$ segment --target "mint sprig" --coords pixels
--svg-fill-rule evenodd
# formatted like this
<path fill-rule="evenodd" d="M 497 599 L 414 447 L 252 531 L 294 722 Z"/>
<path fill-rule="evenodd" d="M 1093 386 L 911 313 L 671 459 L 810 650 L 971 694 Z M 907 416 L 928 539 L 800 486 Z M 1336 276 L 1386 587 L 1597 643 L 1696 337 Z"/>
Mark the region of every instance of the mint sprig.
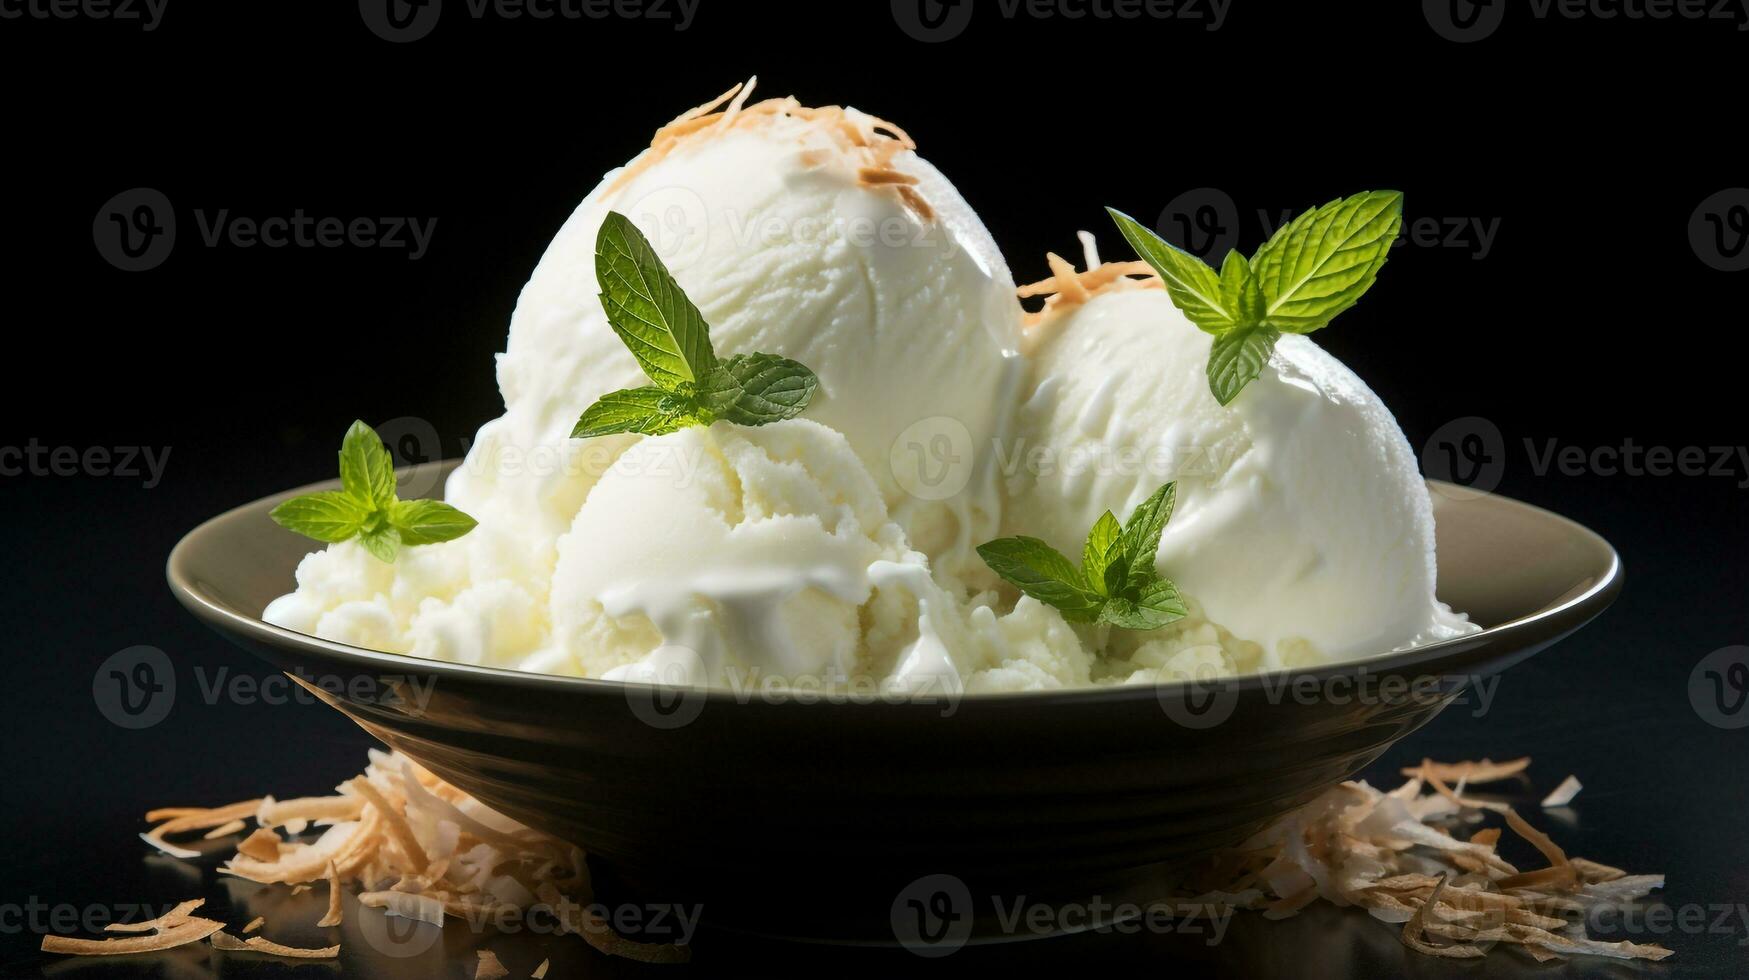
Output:
<path fill-rule="evenodd" d="M 401 546 L 417 546 L 456 539 L 470 532 L 478 524 L 471 516 L 448 504 L 433 500 L 402 501 L 397 498 L 393 461 L 379 436 L 363 421 L 355 421 L 346 434 L 338 457 L 342 489 L 298 496 L 277 505 L 269 516 L 285 528 L 321 542 L 336 543 L 357 537 L 365 549 L 384 562 L 393 563 Z"/>
<path fill-rule="evenodd" d="M 1227 405 L 1262 371 L 1282 333 L 1309 333 L 1328 325 L 1335 316 L 1353 306 L 1372 285 L 1401 229 L 1403 195 L 1396 191 L 1369 191 L 1310 210 L 1282 227 L 1248 261 L 1236 251 L 1227 254 L 1218 273 L 1202 260 L 1170 244 L 1150 229 L 1121 212 L 1108 208 L 1121 233 L 1162 279 L 1174 304 L 1199 328 L 1216 336 L 1207 367 L 1210 390 L 1220 404 Z"/>
<path fill-rule="evenodd" d="M 708 325 L 638 228 L 621 213 L 609 212 L 597 235 L 596 265 L 602 305 L 612 328 L 635 358 L 653 385 L 611 392 L 584 411 L 571 435 L 576 439 L 619 433 L 660 434 L 723 420 L 753 427 L 799 416 L 818 389 L 818 379 L 810 369 L 788 358 L 762 353 L 740 354 L 719 362 L 711 344 Z"/>
<path fill-rule="evenodd" d="M 1022 592 L 1059 610 L 1070 622 L 1101 623 L 1132 630 L 1154 630 L 1184 617 L 1188 612 L 1175 584 L 1157 574 L 1155 557 L 1175 503 L 1175 483 L 1167 483 L 1142 503 L 1122 527 L 1110 511 L 1105 512 L 1087 535 L 1080 567 L 1042 540 L 1024 536 L 996 539 L 976 548 L 990 569 Z"/>

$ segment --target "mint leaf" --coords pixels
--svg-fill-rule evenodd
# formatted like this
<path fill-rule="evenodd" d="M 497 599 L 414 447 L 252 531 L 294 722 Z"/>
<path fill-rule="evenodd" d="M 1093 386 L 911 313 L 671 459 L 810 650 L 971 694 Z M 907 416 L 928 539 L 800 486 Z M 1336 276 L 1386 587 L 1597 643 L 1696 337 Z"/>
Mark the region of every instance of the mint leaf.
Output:
<path fill-rule="evenodd" d="M 611 211 L 603 222 L 597 237 L 596 268 L 603 306 L 610 324 L 656 387 L 673 392 L 683 383 L 698 383 L 717 365 L 705 320 L 672 277 L 649 242 L 627 217 Z"/>
<path fill-rule="evenodd" d="M 743 425 L 756 426 L 799 416 L 818 389 L 818 379 L 810 369 L 793 360 L 772 354 L 754 353 L 732 356 L 706 380 L 701 398 L 717 418 Z"/>
<path fill-rule="evenodd" d="M 376 528 L 367 530 L 359 535 L 360 544 L 371 554 L 385 563 L 394 563 L 401 543 L 399 531 L 386 523 Z"/>
<path fill-rule="evenodd" d="M 1206 371 L 1211 392 L 1221 406 L 1229 405 L 1247 385 L 1258 377 L 1270 358 L 1280 335 L 1279 331 L 1269 325 L 1257 325 L 1232 331 L 1214 338 Z"/>
<path fill-rule="evenodd" d="M 322 542 L 337 543 L 356 537 L 367 551 L 386 563 L 393 563 L 402 545 L 420 545 L 452 540 L 467 534 L 477 525 L 473 518 L 452 506 L 438 501 L 400 501 L 397 497 L 392 459 L 375 431 L 359 420 L 348 429 L 338 458 L 344 490 L 319 492 L 292 498 L 275 507 L 269 516 L 283 527 Z"/>
<path fill-rule="evenodd" d="M 1185 603 L 1173 583 L 1157 574 L 1155 560 L 1164 529 L 1175 507 L 1176 484 L 1167 482 L 1138 507 L 1121 528 L 1111 511 L 1102 515 L 1087 536 L 1080 570 L 1042 540 L 1023 536 L 1000 539 L 978 546 L 978 553 L 992 570 L 1024 593 L 1058 609 L 1067 621 L 1104 624 L 1133 630 L 1155 630 L 1186 615 Z"/>
<path fill-rule="evenodd" d="M 988 566 L 1006 581 L 1039 601 L 1057 608 L 1068 621 L 1091 622 L 1097 617 L 1101 597 L 1084 586 L 1080 570 L 1070 561 L 1046 543 L 1036 538 L 1022 536 L 994 540 L 978 546 L 977 550 Z"/>
<path fill-rule="evenodd" d="M 360 420 L 352 423 L 345 436 L 339 455 L 340 475 L 344 489 L 360 502 L 372 507 L 384 505 L 395 498 L 395 481 L 392 459 L 382 441 L 372 428 Z"/>
<path fill-rule="evenodd" d="M 315 540 L 332 543 L 346 540 L 359 532 L 371 512 L 368 506 L 345 491 L 323 491 L 292 498 L 276 506 L 270 513 L 271 519 L 285 528 Z"/>
<path fill-rule="evenodd" d="M 1125 525 L 1121 542 L 1127 567 L 1126 586 L 1132 588 L 1139 587 L 1158 578 L 1155 563 L 1163 531 L 1175 507 L 1176 483 L 1170 482 L 1161 487 L 1134 510 Z"/>
<path fill-rule="evenodd" d="M 1110 511 L 1106 511 L 1092 528 L 1084 546 L 1082 573 L 1088 585 L 1102 596 L 1114 595 L 1121 589 L 1127 574 L 1127 568 L 1122 560 L 1123 550 L 1121 545 L 1122 531 L 1120 524 Z"/>
<path fill-rule="evenodd" d="M 1265 298 L 1249 263 L 1236 249 L 1228 252 L 1220 271 L 1222 300 L 1228 310 L 1232 312 L 1237 330 L 1260 323 L 1265 315 Z"/>
<path fill-rule="evenodd" d="M 1372 191 L 1335 201 L 1303 214 L 1281 229 L 1259 250 L 1251 263 L 1267 301 L 1266 315 L 1269 325 L 1287 333 L 1308 333 L 1327 325 L 1333 317 L 1354 305 L 1375 280 L 1401 228 L 1403 194 L 1395 191 Z"/>
<path fill-rule="evenodd" d="M 1165 579 L 1157 579 L 1141 589 L 1135 598 L 1113 597 L 1101 610 L 1098 621 L 1125 629 L 1142 630 L 1158 629 L 1182 618 L 1188 613 L 1175 584 Z"/>
<path fill-rule="evenodd" d="M 1171 245 L 1152 230 L 1115 209 L 1106 208 L 1120 231 L 1141 258 L 1159 274 L 1173 303 L 1197 326 L 1207 332 L 1218 334 L 1237 326 L 1236 311 L 1223 300 L 1221 280 L 1214 270 L 1200 259 Z"/>
<path fill-rule="evenodd" d="M 701 418 L 699 406 L 684 394 L 671 392 L 654 387 L 618 390 L 604 396 L 583 413 L 571 434 L 571 438 L 586 438 L 617 433 L 662 434 L 695 424 L 708 423 L 709 419 Z"/>
<path fill-rule="evenodd" d="M 470 516 L 449 504 L 435 500 L 415 500 L 411 501 L 396 501 L 389 511 L 389 522 L 399 533 L 400 543 L 409 546 L 437 543 L 457 539 L 477 527 L 477 522 Z"/>

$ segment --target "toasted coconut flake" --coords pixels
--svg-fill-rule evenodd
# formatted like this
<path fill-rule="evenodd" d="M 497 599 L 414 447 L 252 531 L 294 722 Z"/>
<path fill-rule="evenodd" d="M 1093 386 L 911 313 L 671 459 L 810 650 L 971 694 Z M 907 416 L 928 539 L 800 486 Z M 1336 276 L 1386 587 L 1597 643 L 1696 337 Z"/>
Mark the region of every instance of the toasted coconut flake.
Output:
<path fill-rule="evenodd" d="M 1399 934 L 1404 945 L 1416 951 L 1427 955 L 1444 958 L 1477 958 L 1485 955 L 1485 951 L 1476 946 L 1467 944 L 1437 945 L 1428 942 L 1423 938 L 1427 930 L 1430 916 L 1436 906 L 1445 887 L 1446 879 L 1441 876 L 1428 899 L 1418 908 Z"/>
<path fill-rule="evenodd" d="M 510 972 L 493 952 L 488 950 L 477 950 L 478 961 L 474 975 L 475 980 L 499 980 L 510 975 Z"/>
<path fill-rule="evenodd" d="M 641 943 L 626 939 L 613 932 L 610 925 L 590 909 L 566 900 L 550 882 L 542 882 L 536 896 L 553 911 L 560 924 L 561 930 L 581 936 L 589 945 L 604 954 L 652 964 L 676 964 L 690 961 L 691 951 L 689 946 L 674 944 L 659 944 Z"/>
<path fill-rule="evenodd" d="M 263 827 L 258 829 L 242 842 L 237 849 L 238 853 L 251 859 L 265 863 L 271 863 L 279 860 L 282 842 L 281 838 L 273 830 Z"/>
<path fill-rule="evenodd" d="M 366 907 L 380 908 L 389 914 L 441 926 L 446 909 L 444 901 L 434 896 L 392 890 L 388 891 L 365 892 L 359 895 L 359 902 Z"/>
<path fill-rule="evenodd" d="M 152 934 L 102 940 L 96 940 L 57 936 L 43 936 L 40 948 L 42 952 L 67 955 L 86 956 L 122 955 L 162 951 L 201 941 L 222 929 L 223 923 L 205 918 L 188 917 L 173 926 Z"/>
<path fill-rule="evenodd" d="M 531 974 L 532 980 L 544 980 L 550 965 L 550 959 L 543 959 Z"/>
<path fill-rule="evenodd" d="M 1558 787 L 1542 800 L 1540 805 L 1544 808 L 1561 807 L 1568 806 L 1578 794 L 1583 787 L 1574 775 L 1568 775 Z"/>
<path fill-rule="evenodd" d="M 349 785 L 383 816 L 386 821 L 390 838 L 407 858 L 415 872 L 422 871 L 428 866 L 429 860 L 418 841 L 403 811 L 391 805 L 378 789 L 366 777 L 360 776 L 350 781 Z"/>
<path fill-rule="evenodd" d="M 139 833 L 140 839 L 168 856 L 185 860 L 191 860 L 201 857 L 200 852 L 171 844 L 152 833 Z"/>
<path fill-rule="evenodd" d="M 858 170 L 857 174 L 859 183 L 868 186 L 888 185 L 895 184 L 914 185 L 918 183 L 917 177 L 888 168 L 865 167 Z"/>
<path fill-rule="evenodd" d="M 245 829 L 247 825 L 244 820 L 237 819 L 214 828 L 203 835 L 203 839 L 211 840 L 233 835 Z"/>
<path fill-rule="evenodd" d="M 262 927 L 265 922 L 265 918 L 261 916 L 257 916 L 244 926 L 241 931 L 246 935 L 254 932 Z"/>
<path fill-rule="evenodd" d="M 1489 759 L 1451 763 L 1436 763 L 1426 759 L 1419 767 L 1401 769 L 1401 774 L 1406 777 L 1430 774 L 1449 782 L 1461 780 L 1469 784 L 1496 782 L 1509 778 L 1525 771 L 1532 761 L 1529 756 L 1497 763 Z"/>
<path fill-rule="evenodd" d="M 338 869 L 331 859 L 328 863 L 326 876 L 329 888 L 328 903 L 325 915 L 317 923 L 318 927 L 331 927 L 341 925 L 343 921 L 342 896 L 342 885 Z"/>
<path fill-rule="evenodd" d="M 317 948 L 291 947 L 257 936 L 241 940 L 222 931 L 212 935 L 211 944 L 216 949 L 226 951 L 253 952 L 286 958 L 305 959 L 337 959 L 340 949 L 339 945 Z"/>
<path fill-rule="evenodd" d="M 894 187 L 901 201 L 922 221 L 926 223 L 932 221 L 934 217 L 934 212 L 932 208 L 919 192 L 912 187 L 904 184 L 895 184 Z"/>
<path fill-rule="evenodd" d="M 104 927 L 104 931 L 118 933 L 141 933 L 164 930 L 175 927 L 190 918 L 190 913 L 204 904 L 205 898 L 197 898 L 180 903 L 162 917 L 130 923 L 110 923 Z"/>
<path fill-rule="evenodd" d="M 271 797 L 263 798 L 253 815 L 262 828 L 275 828 L 300 821 L 335 822 L 354 820 L 360 817 L 365 801 L 357 796 L 303 797 L 278 802 Z"/>

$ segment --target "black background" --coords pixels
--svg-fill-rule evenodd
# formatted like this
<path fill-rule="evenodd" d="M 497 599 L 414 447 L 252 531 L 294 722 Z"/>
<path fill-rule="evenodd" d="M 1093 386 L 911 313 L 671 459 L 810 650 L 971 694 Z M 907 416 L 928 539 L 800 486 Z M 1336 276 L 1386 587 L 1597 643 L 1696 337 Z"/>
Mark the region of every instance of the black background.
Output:
<path fill-rule="evenodd" d="M 1741 458 L 1724 477 L 1540 471 L 1526 442 L 1576 447 L 1737 447 L 1745 443 L 1739 363 L 1745 276 L 1709 268 L 1688 229 L 1702 200 L 1743 184 L 1740 96 L 1748 35 L 1730 21 L 1538 17 L 1515 5 L 1493 37 L 1468 45 L 1442 39 L 1418 4 L 1293 4 L 1235 0 L 1219 31 L 1201 21 L 1006 18 L 986 0 L 960 37 L 928 44 L 903 33 L 889 4 L 704 2 L 688 31 L 670 21 L 474 19 L 454 0 L 429 38 L 393 45 L 366 30 L 355 3 L 170 3 L 157 30 L 93 19 L 0 19 L 7 205 L 0 227 L 8 367 L 0 445 L 169 448 L 165 476 L 0 476 L 6 653 L 0 660 L 0 731 L 8 748 L 0 854 L 0 903 L 172 901 L 188 889 L 139 861 L 137 814 L 150 806 L 322 791 L 358 768 L 368 738 L 322 706 L 181 699 L 165 722 L 140 732 L 111 726 L 92 703 L 92 672 L 112 652 L 141 643 L 167 650 L 190 691 L 197 672 L 265 673 L 181 612 L 162 583 L 161 563 L 178 536 L 213 512 L 332 473 L 336 442 L 350 420 L 428 419 L 448 456 L 501 408 L 491 372 L 519 289 L 553 232 L 604 172 L 636 154 L 657 124 L 756 72 L 762 94 L 854 105 L 900 122 L 981 214 L 1022 282 L 1046 276 L 1045 251 L 1079 256 L 1074 231 L 1091 228 L 1116 255 L 1103 204 L 1151 219 L 1183 192 L 1216 187 L 1236 202 L 1247 251 L 1265 235 L 1258 217 L 1376 186 L 1404 189 L 1410 219 L 1499 221 L 1492 247 L 1402 246 L 1365 302 L 1317 338 L 1383 396 L 1418 449 L 1455 420 L 1481 416 L 1499 428 L 1500 491 L 1570 515 L 1615 541 L 1629 571 L 1624 599 L 1599 623 L 1506 676 L 1486 717 L 1451 710 L 1384 761 L 1534 754 L 1532 796 L 1574 771 L 1588 786 L 1557 836 L 1596 859 L 1670 874 L 1669 905 L 1749 903 L 1749 845 L 1741 828 L 1749 731 L 1713 727 L 1689 703 L 1689 674 L 1709 652 L 1749 641 Z M 436 218 L 431 250 L 205 247 L 193 213 Z M 93 218 L 114 194 L 154 187 L 174 202 L 180 227 L 170 259 L 147 273 L 113 269 L 93 245 Z M 956 961 L 1171 964 L 1158 940 L 1084 936 Z M 1632 935 L 1679 949 L 1655 976 L 1743 975 L 1749 934 L 1739 918 L 1730 934 Z M 725 939 L 700 964 L 910 967 L 909 955 L 769 948 Z M 1403 960 L 1385 927 L 1361 921 L 1368 937 L 1319 954 L 1359 974 L 1455 976 L 1463 965 Z M 0 976 L 36 972 L 35 935 L 0 930 Z M 1311 970 L 1308 954 L 1261 961 L 1224 949 L 1209 964 L 1233 973 Z M 1286 951 L 1311 940 L 1303 929 L 1258 935 Z"/>

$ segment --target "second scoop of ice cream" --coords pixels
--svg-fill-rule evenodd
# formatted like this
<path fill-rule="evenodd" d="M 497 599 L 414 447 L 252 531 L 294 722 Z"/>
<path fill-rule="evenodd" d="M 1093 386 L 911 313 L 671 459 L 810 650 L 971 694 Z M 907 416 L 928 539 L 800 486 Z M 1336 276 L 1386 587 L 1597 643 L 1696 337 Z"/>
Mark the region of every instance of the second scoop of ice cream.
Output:
<path fill-rule="evenodd" d="M 878 486 L 841 434 L 811 421 L 796 420 L 755 429 L 720 423 L 642 440 L 618 459 L 589 496 L 560 545 L 551 603 L 557 640 L 588 676 L 722 686 L 771 678 L 790 683 L 834 684 L 888 672 L 900 658 L 879 646 L 917 646 L 916 608 L 912 602 L 910 630 L 864 629 L 863 612 L 880 587 L 914 588 L 913 600 L 951 607 L 948 597 L 930 584 L 923 557 L 909 549 L 902 528 L 890 521 Z M 910 669 L 957 681 L 961 671 L 942 643 L 932 663 L 914 663 Z M 906 566 L 923 572 L 910 581 L 890 570 Z M 939 608 L 936 616 L 958 616 L 957 609 Z"/>

